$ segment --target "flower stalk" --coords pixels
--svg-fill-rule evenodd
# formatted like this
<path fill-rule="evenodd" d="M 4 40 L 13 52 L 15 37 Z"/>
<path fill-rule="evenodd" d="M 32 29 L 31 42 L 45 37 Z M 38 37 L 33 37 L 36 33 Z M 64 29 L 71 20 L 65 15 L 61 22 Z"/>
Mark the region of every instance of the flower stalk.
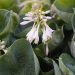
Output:
<path fill-rule="evenodd" d="M 26 14 L 24 18 L 22 19 L 26 20 L 20 23 L 22 25 L 26 25 L 31 22 L 34 22 L 32 29 L 28 32 L 26 36 L 28 41 L 31 43 L 34 42 L 32 43 L 38 44 L 39 40 L 39 30 L 41 30 L 43 34 L 42 35 L 42 41 L 45 45 L 46 43 L 46 55 L 48 55 L 48 42 L 47 44 L 48 40 L 50 40 L 52 38 L 52 34 L 54 30 L 53 30 L 48 26 L 47 21 L 52 19 L 52 17 L 50 16 L 44 16 L 49 13 L 50 13 L 50 10 L 46 11 L 42 11 L 42 4 L 38 3 L 34 3 L 32 7 L 32 10 Z"/>

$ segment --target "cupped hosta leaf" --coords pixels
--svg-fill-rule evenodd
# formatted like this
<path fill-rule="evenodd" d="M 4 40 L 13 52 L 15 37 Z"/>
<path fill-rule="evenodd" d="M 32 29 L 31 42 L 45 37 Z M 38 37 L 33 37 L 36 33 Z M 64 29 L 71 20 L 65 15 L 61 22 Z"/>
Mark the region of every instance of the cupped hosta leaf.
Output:
<path fill-rule="evenodd" d="M 54 75 L 53 64 L 52 60 L 51 59 L 46 57 L 47 58 L 39 58 L 40 66 L 41 70 L 40 75 Z"/>
<path fill-rule="evenodd" d="M 74 33 L 71 43 L 70 48 L 72 56 L 75 58 L 75 35 Z"/>
<path fill-rule="evenodd" d="M 3 10 L 5 9 L 0 9 L 0 39 L 4 38 L 5 37 L 10 33 L 14 32 L 16 28 L 16 27 L 18 24 L 19 20 L 19 16 L 15 13 L 13 11 Z"/>
<path fill-rule="evenodd" d="M 75 75 L 75 60 L 68 55 L 68 54 L 65 53 L 63 54 L 59 57 L 59 66 L 64 75 Z"/>
<path fill-rule="evenodd" d="M 72 26 L 74 32 L 75 34 L 75 13 L 74 13 L 71 20 Z"/>
<path fill-rule="evenodd" d="M 75 13 L 72 18 L 72 26 L 74 34 L 71 42 L 70 48 L 72 56 L 75 58 Z"/>
<path fill-rule="evenodd" d="M 57 9 L 55 5 L 53 5 L 52 8 L 60 18 L 61 19 L 68 24 L 65 24 L 65 29 L 70 30 L 72 29 L 71 18 L 72 20 L 73 13 L 69 12 L 59 11 L 61 10 Z"/>
<path fill-rule="evenodd" d="M 51 71 L 47 72 L 42 72 L 42 74 L 40 75 L 54 75 L 54 73 L 52 69 Z"/>
<path fill-rule="evenodd" d="M 31 30 L 33 23 L 30 23 L 24 26 L 19 25 L 16 30 L 15 35 L 15 36 L 20 37 L 24 38 L 22 37 L 26 38 L 27 33 Z"/>
<path fill-rule="evenodd" d="M 34 52 L 33 51 L 33 50 L 30 44 L 24 39 L 20 39 L 16 41 L 7 49 L 9 51 L 7 53 L 1 56 L 0 57 L 0 75 L 39 75 L 39 63 L 37 58 Z"/>
<path fill-rule="evenodd" d="M 53 50 L 61 44 L 64 38 L 64 35 L 62 29 L 58 29 L 54 31 L 52 35 L 52 40 L 49 41 L 49 49 L 50 51 Z"/>
<path fill-rule="evenodd" d="M 38 45 L 34 48 L 34 51 L 38 57 L 40 57 L 44 58 L 45 56 L 45 45 L 42 43 Z"/>
<path fill-rule="evenodd" d="M 19 10 L 16 0 L 0 0 L 0 9 L 3 9 L 12 10 L 16 12 L 20 11 Z"/>
<path fill-rule="evenodd" d="M 55 0 L 55 2 L 54 3 L 57 8 L 63 11 L 68 11 L 73 12 L 73 9 L 71 9 L 75 7 L 75 0 Z"/>
<path fill-rule="evenodd" d="M 53 9 L 61 19 L 67 23 L 70 23 L 71 21 L 71 20 L 73 13 L 69 12 L 59 11 L 61 10 L 57 9 L 55 5 L 53 5 Z"/>
<path fill-rule="evenodd" d="M 53 63 L 54 67 L 55 75 L 63 75 L 59 67 L 54 60 Z"/>

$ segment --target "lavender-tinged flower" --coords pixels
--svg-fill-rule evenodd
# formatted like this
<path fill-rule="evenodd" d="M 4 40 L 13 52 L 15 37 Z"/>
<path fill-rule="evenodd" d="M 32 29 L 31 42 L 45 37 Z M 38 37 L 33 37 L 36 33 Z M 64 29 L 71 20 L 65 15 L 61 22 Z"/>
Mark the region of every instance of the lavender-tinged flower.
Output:
<path fill-rule="evenodd" d="M 48 20 L 53 18 L 49 16 L 47 16 L 41 15 L 40 17 L 43 21 L 47 21 Z"/>
<path fill-rule="evenodd" d="M 47 37 L 46 32 L 44 27 L 42 30 L 43 33 L 42 38 L 42 42 L 45 44 L 47 41 Z"/>
<path fill-rule="evenodd" d="M 52 34 L 54 30 L 51 29 L 47 24 L 48 23 L 44 23 L 44 26 L 42 30 L 43 33 L 42 40 L 45 44 L 49 39 L 51 39 L 52 38 Z"/>
<path fill-rule="evenodd" d="M 52 38 L 52 34 L 54 30 L 51 29 L 47 24 L 46 22 L 45 24 L 46 30 L 46 34 L 48 38 Z"/>
<path fill-rule="evenodd" d="M 48 26 L 47 21 L 48 20 L 50 20 L 55 17 L 47 16 L 45 15 L 48 14 L 51 12 L 50 10 L 46 11 L 42 11 L 41 9 L 41 5 L 37 3 L 35 3 L 32 7 L 32 11 L 27 13 L 27 15 L 26 13 L 24 19 L 23 17 L 24 21 L 20 23 L 22 25 L 26 25 L 31 22 L 34 22 L 34 24 L 31 30 L 27 33 L 26 38 L 31 44 L 32 42 L 36 44 L 38 44 L 39 40 L 39 30 L 42 30 L 43 34 L 42 35 L 42 41 L 46 46 L 46 50 L 45 48 L 46 53 L 46 57 L 47 56 L 49 52 L 48 45 L 48 39 L 49 41 L 52 37 L 52 34 L 54 30 L 53 30 Z"/>
<path fill-rule="evenodd" d="M 42 39 L 44 44 L 51 38 L 52 38 L 52 32 L 54 31 L 47 24 L 46 22 L 47 22 L 47 20 L 49 20 L 53 18 L 49 16 L 45 16 L 46 14 L 50 13 L 50 10 L 47 11 L 43 11 L 40 9 L 41 5 L 38 6 L 38 4 L 36 3 L 32 6 L 32 11 L 31 12 L 29 12 L 27 14 L 25 14 L 25 17 L 23 18 L 25 21 L 24 21 L 20 23 L 21 25 L 25 25 L 33 21 L 34 22 L 34 24 L 31 30 L 30 30 L 30 32 L 28 32 L 28 34 L 26 35 L 28 41 L 31 43 L 34 42 L 35 44 L 38 44 L 39 41 L 39 27 L 42 27 L 40 28 L 42 31 L 43 32 Z M 41 24 L 41 23 L 43 23 Z M 43 24 L 43 25 L 42 24 Z M 42 26 L 41 26 L 42 25 Z"/>
<path fill-rule="evenodd" d="M 28 41 L 29 41 L 31 44 L 34 39 L 33 37 L 35 33 L 36 29 L 35 25 L 33 25 L 32 29 L 28 32 L 26 36 Z"/>
<path fill-rule="evenodd" d="M 35 32 L 34 37 L 33 35 L 34 41 L 35 42 L 33 43 L 38 44 L 39 40 L 39 36 L 38 31 L 39 33 L 40 22 L 39 24 L 36 31 Z"/>
<path fill-rule="evenodd" d="M 22 19 L 26 20 L 33 21 L 33 18 L 31 17 L 25 17 Z"/>
<path fill-rule="evenodd" d="M 38 34 L 40 23 L 36 29 L 35 25 L 34 24 L 31 30 L 26 36 L 27 36 L 27 40 L 31 43 L 34 41 L 35 44 L 38 44 L 39 40 L 39 34 Z"/>
<path fill-rule="evenodd" d="M 38 31 L 37 29 L 33 37 L 35 45 L 36 44 L 38 44 L 39 40 Z"/>
<path fill-rule="evenodd" d="M 24 21 L 19 24 L 24 25 L 25 25 L 33 21 Z"/>
<path fill-rule="evenodd" d="M 29 13 L 25 14 L 26 15 L 24 16 L 31 17 L 34 15 L 33 12 L 27 12 Z"/>
<path fill-rule="evenodd" d="M 26 20 L 20 23 L 21 25 L 25 25 L 35 20 L 33 18 L 33 13 L 32 12 L 28 12 L 25 16 L 27 16 L 22 19 Z"/>

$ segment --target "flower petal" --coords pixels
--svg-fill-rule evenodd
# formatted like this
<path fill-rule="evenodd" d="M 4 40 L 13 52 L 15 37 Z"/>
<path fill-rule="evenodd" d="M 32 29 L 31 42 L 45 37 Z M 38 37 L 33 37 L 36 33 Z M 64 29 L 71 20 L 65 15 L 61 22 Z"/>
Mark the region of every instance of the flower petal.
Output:
<path fill-rule="evenodd" d="M 33 13 L 31 12 L 27 12 L 29 13 L 25 14 L 25 16 L 32 17 L 33 15 Z"/>
<path fill-rule="evenodd" d="M 52 19 L 52 17 L 47 16 L 46 19 Z"/>
<path fill-rule="evenodd" d="M 46 26 L 46 31 L 47 39 L 48 39 L 52 38 L 52 34 L 53 30 L 51 28 Z"/>
<path fill-rule="evenodd" d="M 45 44 L 47 40 L 47 38 L 45 28 L 43 28 L 42 31 L 43 33 L 42 38 L 42 42 Z"/>
<path fill-rule="evenodd" d="M 25 17 L 22 19 L 27 20 L 33 21 L 32 17 Z"/>
<path fill-rule="evenodd" d="M 50 13 L 50 10 L 46 11 L 42 11 L 42 14 L 46 14 Z"/>
<path fill-rule="evenodd" d="M 34 37 L 33 37 L 35 33 L 36 29 L 35 25 L 33 25 L 32 29 L 28 32 L 26 36 L 28 41 L 29 41 L 31 44 L 34 39 Z"/>
<path fill-rule="evenodd" d="M 24 25 L 25 25 L 33 21 L 24 21 L 19 24 Z"/>
<path fill-rule="evenodd" d="M 34 37 L 33 35 L 34 41 L 35 42 L 33 43 L 38 44 L 39 40 L 39 36 L 38 31 L 39 31 L 40 23 L 39 23 L 36 31 L 35 32 Z"/>

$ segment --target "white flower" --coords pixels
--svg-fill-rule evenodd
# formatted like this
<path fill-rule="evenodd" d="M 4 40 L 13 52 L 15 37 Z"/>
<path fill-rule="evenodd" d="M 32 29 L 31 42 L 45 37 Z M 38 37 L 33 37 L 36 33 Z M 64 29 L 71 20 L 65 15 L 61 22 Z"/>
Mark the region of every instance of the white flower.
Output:
<path fill-rule="evenodd" d="M 47 37 L 46 32 L 44 27 L 42 30 L 43 33 L 42 38 L 42 42 L 45 44 L 47 40 Z"/>
<path fill-rule="evenodd" d="M 24 25 L 25 25 L 33 21 L 24 21 L 19 24 Z"/>
<path fill-rule="evenodd" d="M 37 29 L 33 37 L 34 39 L 34 43 L 37 44 L 38 44 L 39 40 L 38 31 Z"/>
<path fill-rule="evenodd" d="M 25 17 L 22 19 L 26 20 L 33 21 L 33 18 L 31 17 Z"/>
<path fill-rule="evenodd" d="M 34 16 L 33 15 L 33 12 L 27 12 L 29 13 L 25 14 L 25 16 L 30 17 Z"/>
<path fill-rule="evenodd" d="M 42 20 L 47 21 L 48 20 L 53 18 L 49 16 L 47 16 L 41 15 L 40 17 Z"/>
<path fill-rule="evenodd" d="M 46 19 L 52 19 L 52 17 L 46 16 Z"/>
<path fill-rule="evenodd" d="M 5 42 L 0 40 L 0 50 L 3 50 L 5 48 L 5 44 L 4 46 Z"/>
<path fill-rule="evenodd" d="M 8 52 L 6 51 L 8 50 L 4 49 L 5 54 Z"/>
<path fill-rule="evenodd" d="M 5 54 L 6 52 L 7 54 L 7 50 L 5 48 L 5 41 L 1 41 L 0 39 L 0 50 L 3 50 Z"/>
<path fill-rule="evenodd" d="M 52 38 L 52 34 L 54 30 L 53 30 L 48 26 L 46 22 L 45 21 L 44 26 L 42 30 L 43 34 L 42 36 L 42 40 L 44 43 L 45 44 L 48 40 Z"/>
<path fill-rule="evenodd" d="M 54 30 L 51 29 L 47 24 L 48 23 L 45 23 L 46 31 L 46 33 L 47 37 L 52 38 L 52 34 Z"/>
<path fill-rule="evenodd" d="M 34 42 L 36 44 L 38 44 L 39 40 L 39 26 L 41 31 L 42 29 L 43 34 L 42 36 L 42 40 L 44 44 L 51 38 L 52 38 L 52 34 L 53 30 L 48 26 L 46 22 L 48 22 L 46 21 L 52 19 L 52 17 L 48 16 L 45 15 L 51 12 L 49 11 L 51 10 L 46 11 L 42 11 L 41 9 L 41 5 L 37 3 L 34 3 L 32 6 L 32 10 L 26 14 L 25 13 L 25 17 L 22 19 L 26 20 L 20 23 L 21 25 L 25 25 L 31 22 L 34 22 L 34 24 L 31 30 L 30 29 L 30 33 L 29 31 L 26 36 L 28 41 L 31 43 Z"/>
<path fill-rule="evenodd" d="M 26 36 L 28 41 L 29 41 L 31 44 L 34 39 L 33 37 L 35 33 L 36 29 L 35 25 L 33 25 L 32 29 L 28 32 Z"/>
<path fill-rule="evenodd" d="M 36 29 L 35 25 L 34 24 L 31 30 L 26 36 L 27 36 L 27 40 L 31 43 L 34 41 L 35 44 L 38 44 L 39 40 L 39 35 L 38 34 L 40 23 Z"/>
<path fill-rule="evenodd" d="M 25 16 L 27 16 L 22 19 L 26 20 L 20 23 L 21 25 L 25 25 L 35 20 L 33 18 L 33 13 L 32 12 L 28 12 Z"/>
<path fill-rule="evenodd" d="M 50 10 L 46 11 L 42 11 L 42 14 L 46 14 L 50 13 Z"/>
<path fill-rule="evenodd" d="M 1 45 L 3 46 L 0 46 L 0 50 L 5 48 L 5 45 Z"/>
<path fill-rule="evenodd" d="M 38 31 L 39 33 L 39 28 L 40 24 L 39 24 L 36 31 L 35 32 L 34 37 L 33 35 L 34 41 L 35 42 L 33 43 L 38 44 L 39 40 L 39 36 Z"/>

